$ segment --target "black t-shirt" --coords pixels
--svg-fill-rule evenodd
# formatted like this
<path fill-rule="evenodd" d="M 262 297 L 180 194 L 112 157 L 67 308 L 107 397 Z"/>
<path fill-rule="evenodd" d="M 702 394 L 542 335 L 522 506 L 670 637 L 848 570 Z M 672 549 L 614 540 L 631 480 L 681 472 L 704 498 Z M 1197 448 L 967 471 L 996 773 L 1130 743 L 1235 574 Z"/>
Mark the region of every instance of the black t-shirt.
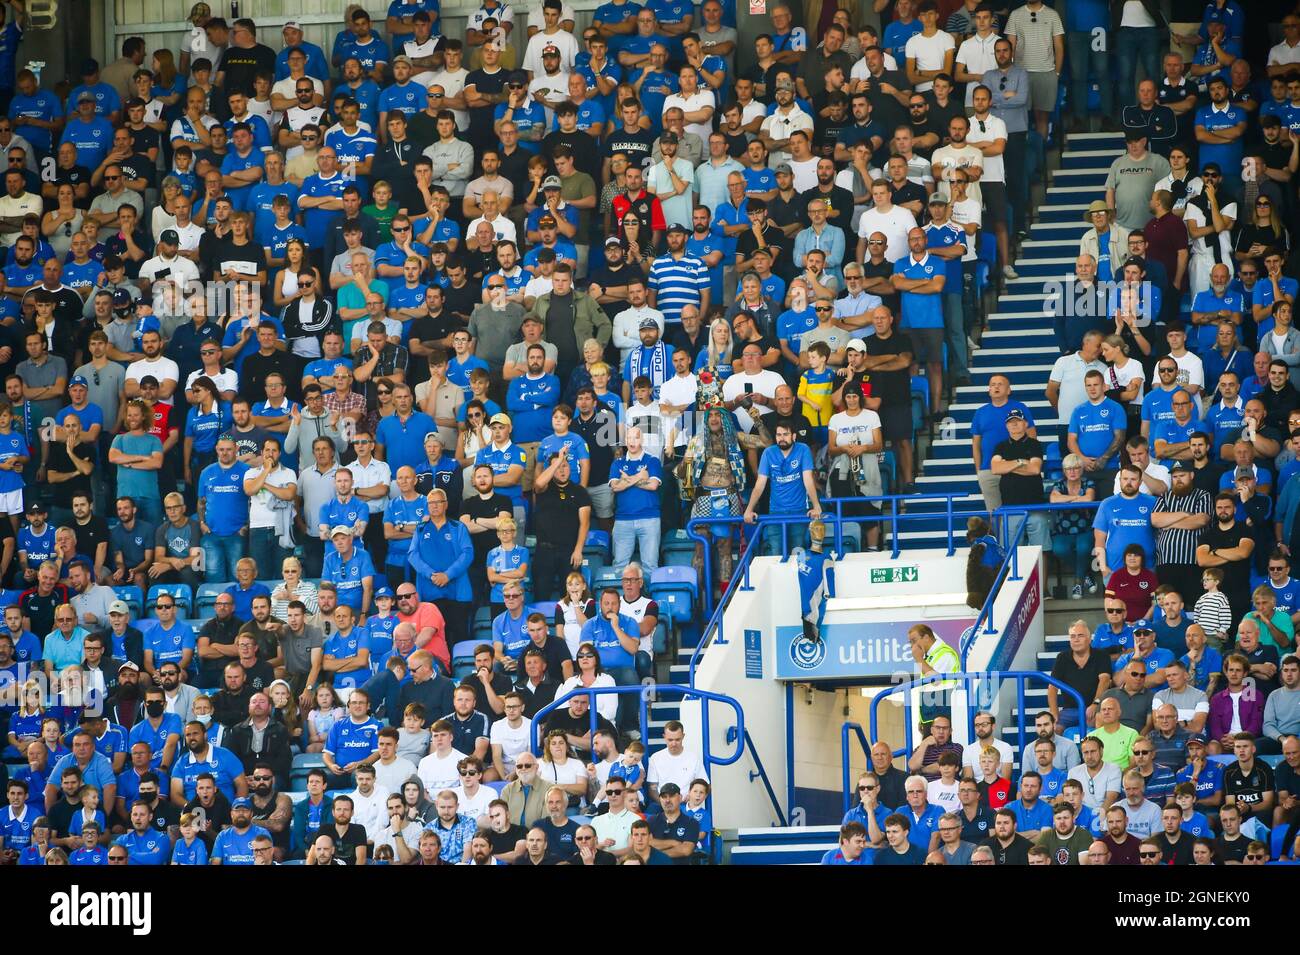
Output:
<path fill-rule="evenodd" d="M 476 673 L 469 675 L 464 684 L 473 688 L 475 695 L 475 709 L 486 716 L 491 723 L 503 718 L 503 714 L 498 714 L 493 711 L 488 700 L 486 691 Z M 501 673 L 493 673 L 491 680 L 493 692 L 500 698 L 513 689 L 513 685 L 509 677 Z"/>
<path fill-rule="evenodd" d="M 497 855 L 515 851 L 517 843 L 525 839 L 528 831 L 522 826 L 513 823 L 505 832 L 488 831 L 492 854 Z"/>
<path fill-rule="evenodd" d="M 862 264 L 864 279 L 871 279 L 883 278 L 888 282 L 889 278 L 893 273 L 893 263 L 884 258 L 879 264 L 875 263 L 868 257 Z M 892 314 L 899 315 L 899 296 L 896 292 L 879 296 L 885 306 L 889 308 Z"/>
<path fill-rule="evenodd" d="M 727 142 L 727 154 L 733 158 L 740 159 L 746 155 L 749 139 L 748 134 L 742 133 L 734 136 L 724 131 L 723 133 Z"/>
<path fill-rule="evenodd" d="M 511 154 L 500 150 L 501 162 L 499 174 L 511 182 L 513 191 L 512 205 L 521 205 L 530 192 L 530 179 L 528 169 L 528 162 L 533 154 L 518 146 Z M 475 110 L 470 115 L 476 115 L 481 111 Z M 489 117 L 492 112 L 488 109 Z"/>
<path fill-rule="evenodd" d="M 47 461 L 47 469 L 62 474 L 74 473 L 75 477 L 56 483 L 52 483 L 53 503 L 57 506 L 70 509 L 73 496 L 79 494 L 91 495 L 91 483 L 90 476 L 77 472 L 64 442 L 52 442 L 49 446 L 49 457 Z M 93 445 L 79 444 L 74 447 L 73 454 L 82 461 L 94 462 L 95 449 Z"/>
<path fill-rule="evenodd" d="M 650 817 L 650 832 L 653 839 L 669 839 L 694 845 L 698 842 L 700 835 L 700 824 L 691 817 L 679 811 L 677 818 L 670 824 L 661 812 Z M 673 859 L 676 865 L 687 865 L 690 861 L 690 856 Z"/>
<path fill-rule="evenodd" d="M 947 106 L 940 106 L 932 90 L 923 94 L 930 106 L 927 117 L 928 130 L 936 133 L 939 137 L 939 146 L 944 145 L 948 140 L 948 133 L 950 121 L 953 117 L 966 115 L 964 110 L 962 97 L 950 94 Z M 914 128 L 914 135 L 920 133 Z"/>
<path fill-rule="evenodd" d="M 474 86 L 478 93 L 488 95 L 500 94 L 505 88 L 505 83 L 510 71 L 503 69 L 490 73 L 477 69 L 470 72 L 466 77 L 464 86 Z M 494 107 L 490 105 L 479 109 L 470 110 L 470 133 L 477 141 L 485 133 L 490 136 L 493 127 Z"/>
<path fill-rule="evenodd" d="M 240 90 L 250 97 L 254 95 L 254 78 L 260 72 L 275 73 L 276 53 L 269 47 L 258 42 L 251 48 L 228 46 L 223 52 L 214 74 L 224 73 L 223 96 L 214 96 L 214 104 L 219 100 L 224 101 L 232 91 Z"/>
<path fill-rule="evenodd" d="M 245 264 L 252 267 L 254 271 L 265 268 L 265 249 L 250 239 L 242 245 L 237 244 L 228 236 L 227 239 L 214 245 L 211 263 L 215 275 L 220 275 L 225 269 L 227 263 L 236 263 Z"/>
<path fill-rule="evenodd" d="M 645 130 L 628 131 L 622 127 L 607 136 L 602 151 L 602 158 L 608 158 L 619 152 L 625 153 L 631 164 L 639 164 L 643 170 L 650 167 L 652 150 L 655 136 L 650 132 Z"/>
<path fill-rule="evenodd" d="M 85 167 L 80 165 L 76 165 L 67 169 L 58 166 L 53 182 L 56 186 L 67 183 L 75 187 L 83 183 L 89 184 L 93 173 Z M 85 199 L 74 198 L 74 206 L 83 210 L 88 209 L 92 200 L 88 195 Z"/>
<path fill-rule="evenodd" d="M 1214 497 L 1219 491 L 1219 482 L 1225 466 L 1220 463 L 1209 459 L 1207 466 L 1193 470 L 1193 487 L 1204 491 Z"/>
<path fill-rule="evenodd" d="M 942 144 L 947 134 L 946 125 L 940 126 L 934 121 L 931 115 L 927 114 L 926 118 L 920 122 L 911 121 L 910 117 L 907 125 L 911 130 L 914 140 L 916 140 L 933 133 L 939 137 L 939 143 L 929 148 L 915 148 L 916 154 L 928 159 L 933 150 Z"/>
<path fill-rule="evenodd" d="M 500 267 L 496 252 L 495 247 L 484 249 L 468 251 L 462 256 L 466 266 L 467 275 L 471 283 L 481 283 L 486 276 Z"/>
<path fill-rule="evenodd" d="M 467 328 L 467 323 L 454 316 L 445 308 L 437 316 L 425 315 L 411 321 L 409 337 L 427 346 L 440 347 L 450 352 L 450 341 L 443 345 L 438 343 L 450 337 L 455 331 Z M 465 288 L 469 288 L 468 282 Z"/>
<path fill-rule="evenodd" d="M 1051 676 L 1076 690 L 1080 695 L 1086 707 L 1096 698 L 1100 675 L 1110 675 L 1112 671 L 1109 655 L 1100 651 L 1090 651 L 1088 661 L 1081 667 L 1075 663 L 1071 649 L 1066 649 L 1059 652 L 1051 672 Z M 1068 697 L 1058 697 L 1058 703 L 1064 706 L 1072 706 L 1072 699 Z"/>
<path fill-rule="evenodd" d="M 537 494 L 534 501 L 534 525 L 536 529 L 538 545 L 546 544 L 567 552 L 572 550 L 576 543 L 579 527 L 579 510 L 583 507 L 590 507 L 591 501 L 587 489 L 571 478 L 570 482 L 562 487 L 553 479 L 545 491 Z M 550 466 L 545 462 L 538 462 L 544 466 Z"/>
<path fill-rule="evenodd" d="M 1028 852 L 1032 845 L 1029 840 L 1017 834 L 1013 838 L 1009 846 L 1003 847 L 995 835 L 985 840 L 980 844 L 992 850 L 996 865 L 1028 865 Z"/>
<path fill-rule="evenodd" d="M 147 154 L 149 149 L 160 148 L 161 136 L 158 131 L 146 125 L 142 125 L 141 129 L 135 129 L 129 126 L 126 127 L 132 138 L 133 150 L 136 154 Z"/>
<path fill-rule="evenodd" d="M 462 501 L 461 512 L 473 518 L 496 518 L 503 512 L 513 514 L 513 505 L 508 497 L 495 491 L 485 500 L 477 492 Z M 481 533 L 470 535 L 475 551 L 475 565 L 482 566 L 489 551 L 500 543 L 496 533 L 486 530 Z"/>
<path fill-rule="evenodd" d="M 1280 655 L 1277 648 L 1269 645 L 1258 644 L 1253 651 L 1248 651 L 1241 647 L 1239 643 L 1234 643 L 1231 652 L 1245 657 L 1251 666 L 1270 664 L 1280 673 Z M 1265 698 L 1280 687 L 1280 676 L 1276 674 L 1272 679 L 1265 679 L 1259 676 L 1249 676 L 1255 683 L 1257 691 Z"/>
<path fill-rule="evenodd" d="M 76 542 L 76 549 L 78 553 L 89 555 L 93 558 L 95 554 L 95 550 L 100 543 L 110 543 L 111 537 L 106 520 L 101 517 L 92 515 L 88 522 L 84 525 L 74 522 L 72 526 Z"/>
<path fill-rule="evenodd" d="M 974 819 L 968 819 L 963 808 L 959 812 L 962 825 L 961 840 L 967 842 L 978 845 L 988 839 L 993 831 L 994 819 L 993 813 L 981 804 Z"/>
<path fill-rule="evenodd" d="M 897 371 L 871 371 L 871 377 L 873 396 L 880 397 L 885 406 L 902 404 L 907 405 L 909 401 L 910 379 L 909 369 L 905 368 Z M 875 334 L 865 339 L 866 353 L 869 357 L 894 356 L 913 353 L 913 346 L 909 335 L 905 332 L 893 331 L 887 339 Z"/>
<path fill-rule="evenodd" d="M 367 844 L 366 829 L 357 823 L 348 823 L 346 830 L 340 835 L 336 822 L 332 821 L 322 826 L 320 832 L 330 836 L 335 842 L 335 856 L 346 865 L 356 865 L 356 849 Z"/>
<path fill-rule="evenodd" d="M 1189 865 L 1193 863 L 1192 837 L 1184 832 L 1175 844 L 1170 841 L 1163 831 L 1152 836 L 1159 843 L 1162 853 L 1162 864 L 1169 865 Z"/>
<path fill-rule="evenodd" d="M 544 136 L 541 146 L 542 154 L 551 161 L 553 170 L 555 148 L 562 145 L 570 147 L 573 151 L 575 168 L 582 171 L 595 171 L 598 167 L 599 156 L 595 138 L 580 129 L 569 134 L 557 129 Z"/>
<path fill-rule="evenodd" d="M 154 174 L 156 165 L 148 156 L 137 152 L 127 159 L 119 163 L 127 180 L 133 180 L 143 179 L 151 187 L 154 183 Z"/>
<path fill-rule="evenodd" d="M 829 191 L 822 192 L 819 186 L 805 191 L 798 196 L 798 217 L 806 224 L 810 224 L 807 208 L 809 202 L 814 199 L 821 199 L 830 202 L 831 209 L 827 219 L 828 224 L 839 227 L 844 233 L 846 242 L 851 241 L 855 234 L 851 225 L 852 213 L 854 206 L 852 193 L 842 187 L 833 185 Z"/>
<path fill-rule="evenodd" d="M 56 607 L 70 601 L 69 590 L 63 584 L 56 584 L 49 595 L 43 597 L 35 586 L 24 593 L 18 602 L 22 612 L 31 622 L 30 630 L 36 634 L 48 634 L 54 630 L 54 615 Z"/>
<path fill-rule="evenodd" d="M 891 185 L 891 200 L 894 205 L 903 205 L 910 202 L 920 202 L 922 215 L 926 210 L 926 204 L 928 197 L 926 190 L 921 186 L 908 180 L 900 187 L 896 188 Z"/>
<path fill-rule="evenodd" d="M 1203 532 L 1201 543 L 1209 546 L 1211 550 L 1238 548 L 1242 539 L 1251 539 L 1250 529 L 1243 523 L 1234 521 L 1227 530 L 1222 530 L 1216 520 L 1212 520 Z M 1226 575 L 1221 589 L 1225 592 L 1236 591 L 1243 594 L 1249 589 L 1251 563 L 1250 558 L 1225 563 L 1220 568 Z"/>
<path fill-rule="evenodd" d="M 785 426 L 793 432 L 797 441 L 806 445 L 810 448 L 816 448 L 819 442 L 813 440 L 813 425 L 796 409 L 795 413 L 787 417 L 775 412 L 762 417 L 762 424 L 769 429 L 770 434 L 774 437 L 778 426 Z"/>
<path fill-rule="evenodd" d="M 1241 863 L 1246 856 L 1251 840 L 1244 835 L 1239 834 L 1235 840 L 1227 840 L 1222 833 L 1215 840 L 1215 854 L 1220 864 L 1231 862 Z"/>
<path fill-rule="evenodd" d="M 444 313 L 457 319 L 462 323 L 462 327 L 467 327 L 470 316 L 475 308 L 480 302 L 481 289 L 468 280 L 460 289 L 451 284 L 444 288 Z"/>
<path fill-rule="evenodd" d="M 1045 502 L 1042 475 L 1020 475 L 1010 472 L 1001 475 L 999 482 L 1003 503 L 1011 505 L 1039 504 Z M 1009 439 L 1000 443 L 994 450 L 994 455 L 999 456 L 1005 461 L 1013 461 L 1023 459 L 1028 461 L 1035 457 L 1042 458 L 1044 453 L 1041 443 L 1036 439 L 1027 435 L 1018 441 Z"/>
<path fill-rule="evenodd" d="M 587 280 L 588 284 L 595 283 L 605 289 L 625 287 L 633 281 L 646 281 L 645 273 L 639 264 L 629 264 L 625 262 L 615 270 L 606 264 L 589 272 Z M 600 305 L 612 319 L 628 307 L 627 303 L 623 301 Z"/>
<path fill-rule="evenodd" d="M 189 801 L 183 809 L 183 814 L 192 814 L 197 813 L 208 822 L 206 829 L 201 829 L 200 836 L 210 850 L 218 832 L 230 824 L 230 800 L 219 790 L 215 793 L 212 805 L 206 807 L 201 805 L 197 797 Z"/>
<path fill-rule="evenodd" d="M 616 419 L 608 407 L 599 402 L 591 418 L 585 422 L 580 412 L 571 423 L 571 429 L 586 440 L 590 457 L 589 479 L 588 486 L 597 486 L 608 482 L 610 470 L 618 442 Z"/>

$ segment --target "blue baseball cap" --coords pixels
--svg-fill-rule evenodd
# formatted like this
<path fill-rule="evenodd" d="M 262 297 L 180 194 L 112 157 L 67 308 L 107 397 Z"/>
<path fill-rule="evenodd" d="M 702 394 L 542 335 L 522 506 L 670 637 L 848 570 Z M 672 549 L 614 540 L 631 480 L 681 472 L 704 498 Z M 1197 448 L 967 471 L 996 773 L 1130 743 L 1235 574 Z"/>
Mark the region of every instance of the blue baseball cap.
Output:
<path fill-rule="evenodd" d="M 374 596 L 376 598 L 387 597 L 385 598 L 395 599 L 395 595 L 392 589 L 386 586 L 382 586 L 375 591 Z"/>
<path fill-rule="evenodd" d="M 1135 634 L 1144 631 L 1154 633 L 1154 629 L 1150 621 L 1146 619 L 1141 619 L 1132 624 L 1132 629 Z"/>
<path fill-rule="evenodd" d="M 76 386 L 88 387 L 88 381 L 83 375 L 76 375 L 69 381 L 69 387 Z"/>
<path fill-rule="evenodd" d="M 230 803 L 232 809 L 243 808 L 252 809 L 252 802 L 250 798 L 246 797 L 238 797 Z"/>

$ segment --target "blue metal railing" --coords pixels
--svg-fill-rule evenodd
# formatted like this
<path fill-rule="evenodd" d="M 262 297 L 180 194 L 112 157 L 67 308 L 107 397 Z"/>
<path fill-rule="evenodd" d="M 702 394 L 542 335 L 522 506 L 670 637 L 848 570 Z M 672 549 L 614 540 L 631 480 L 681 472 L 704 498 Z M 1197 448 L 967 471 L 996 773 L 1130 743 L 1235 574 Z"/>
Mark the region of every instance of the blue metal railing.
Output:
<path fill-rule="evenodd" d="M 869 738 L 872 745 L 880 739 L 878 728 L 878 707 L 883 700 L 900 692 L 904 692 L 904 748 L 893 751 L 893 756 L 910 756 L 914 749 L 912 722 L 910 715 L 913 690 L 927 684 L 943 682 L 961 682 L 967 692 L 967 739 L 974 739 L 974 716 L 977 710 L 986 709 L 991 706 L 1001 680 L 1014 679 L 1017 685 L 1017 707 L 1020 715 L 1016 721 L 1018 740 L 1017 752 L 1022 752 L 1027 741 L 1025 726 L 1026 720 L 1025 683 L 1030 680 L 1040 681 L 1070 695 L 1077 703 L 1079 737 L 1086 735 L 1087 729 L 1084 721 L 1085 709 L 1083 698 L 1075 689 L 1047 674 L 1037 671 L 992 671 L 968 673 L 963 671 L 958 673 L 932 674 L 884 689 L 871 700 L 869 711 Z M 972 689 L 978 680 L 987 684 L 978 698 Z M 847 747 L 843 747 L 843 753 L 847 758 Z"/>
<path fill-rule="evenodd" d="M 749 777 L 751 782 L 756 778 L 761 779 L 769 799 L 777 815 L 777 820 L 780 826 L 784 827 L 788 824 L 768 775 L 750 735 L 746 729 L 743 736 L 745 745 L 755 762 L 756 772 L 750 772 Z"/>
<path fill-rule="evenodd" d="M 855 734 L 866 758 L 866 764 L 870 767 L 870 751 L 871 745 L 861 725 L 855 722 L 845 722 L 841 728 L 841 747 L 843 812 L 847 815 L 853 804 L 853 798 L 857 796 L 852 787 L 850 750 L 851 734 Z"/>
<path fill-rule="evenodd" d="M 702 761 L 711 778 L 711 767 L 730 765 L 738 761 L 748 746 L 758 768 L 768 795 L 779 818 L 785 819 L 757 752 L 745 727 L 743 710 L 737 700 L 729 696 L 678 684 L 638 684 L 634 686 L 578 687 L 541 708 L 533 717 L 530 729 L 530 747 L 534 753 L 540 755 L 539 730 L 548 714 L 576 697 L 585 696 L 589 703 L 590 731 L 594 735 L 598 727 L 597 697 L 604 695 L 620 696 L 635 693 L 639 695 L 639 724 L 642 740 L 649 740 L 648 705 L 652 698 L 663 692 L 701 700 Z M 728 741 L 736 743 L 734 752 L 724 758 L 714 756 L 711 751 L 709 703 L 713 702 L 721 703 L 730 707 L 735 715 L 735 725 L 727 730 Z M 712 796 L 709 796 L 709 806 L 712 813 Z"/>
<path fill-rule="evenodd" d="M 973 626 L 958 648 L 962 670 L 967 670 L 969 652 L 981 634 L 981 626 L 986 634 L 997 633 L 992 620 L 994 605 L 1004 583 L 1021 580 L 1018 563 L 1018 549 L 1026 532 L 1030 514 L 1044 511 L 1095 510 L 1101 502 L 1070 502 L 1056 504 L 1049 503 L 1031 506 L 1004 506 L 995 511 L 993 517 L 993 529 L 1000 541 L 1004 542 L 1005 553 L 993 583 Z M 1015 517 L 1021 517 L 1012 533 L 1011 528 Z"/>
<path fill-rule="evenodd" d="M 754 545 L 756 540 L 761 542 L 761 530 L 766 526 L 782 526 L 782 560 L 789 557 L 788 525 L 806 525 L 809 520 L 804 514 L 760 516 L 755 524 L 747 524 L 740 517 L 718 518 L 694 518 L 686 526 L 687 537 L 702 545 L 704 573 L 701 583 L 701 595 L 706 621 L 689 663 L 689 685 L 695 686 L 697 664 L 702 653 L 717 635 L 721 635 L 725 607 L 731 594 L 737 589 L 750 590 L 749 567 L 760 548 Z M 955 501 L 970 496 L 966 494 L 937 493 L 933 494 L 889 495 L 871 497 L 831 498 L 822 501 L 823 520 L 832 527 L 835 552 L 843 554 L 843 526 L 845 522 L 890 524 L 893 544 L 892 557 L 897 558 L 900 551 L 899 524 L 909 520 L 932 519 L 938 516 L 934 512 L 900 513 L 896 503 L 944 502 L 948 556 L 955 555 L 957 544 Z M 741 526 L 753 529 L 716 608 L 713 598 L 712 538 L 707 529 L 716 525 Z M 843 511 L 845 505 L 862 503 L 879 504 L 883 510 L 880 516 L 844 516 Z M 886 505 L 891 505 L 888 513 L 884 513 Z"/>

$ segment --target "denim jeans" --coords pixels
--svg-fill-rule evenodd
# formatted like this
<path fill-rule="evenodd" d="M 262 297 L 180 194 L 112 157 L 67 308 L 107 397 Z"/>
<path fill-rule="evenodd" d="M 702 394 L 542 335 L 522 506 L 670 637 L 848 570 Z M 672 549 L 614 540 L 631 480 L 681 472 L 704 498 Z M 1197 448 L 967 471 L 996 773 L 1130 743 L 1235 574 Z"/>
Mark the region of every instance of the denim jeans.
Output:
<path fill-rule="evenodd" d="M 786 555 L 796 548 L 808 549 L 809 543 L 808 524 L 792 523 L 783 525 L 779 524 L 767 525 L 762 532 L 762 553 L 766 555 L 782 555 L 782 536 L 784 531 L 786 538 Z"/>
<path fill-rule="evenodd" d="M 942 300 L 942 307 L 945 325 L 945 340 L 948 350 L 948 360 L 947 377 L 950 382 L 969 375 L 969 365 L 967 353 L 967 338 L 962 289 L 958 287 L 948 291 L 946 285 Z"/>
<path fill-rule="evenodd" d="M 1074 577 L 1074 583 L 1081 584 L 1088 578 L 1092 556 L 1093 536 L 1091 530 L 1077 533 L 1055 533 L 1052 538 L 1052 551 L 1060 562 L 1060 570 L 1063 582 L 1067 573 L 1072 572 Z"/>
<path fill-rule="evenodd" d="M 1092 33 L 1073 31 L 1066 35 L 1068 59 L 1071 78 L 1069 97 L 1070 114 L 1078 119 L 1086 120 L 1089 115 L 1089 78 L 1097 82 L 1100 97 L 1098 116 L 1115 118 L 1113 85 L 1110 73 L 1110 58 L 1107 50 L 1093 49 L 1094 39 Z"/>
<path fill-rule="evenodd" d="M 1034 512 L 1027 515 L 1027 524 L 1020 543 L 1027 546 L 1039 546 L 1046 550 L 1051 548 L 1050 526 L 1047 512 Z M 1010 546 L 1010 537 L 1015 534 L 1026 515 L 1012 515 L 1007 519 L 1006 532 L 1008 539 L 1002 542 L 1004 547 Z"/>
<path fill-rule="evenodd" d="M 658 566 L 661 530 L 658 516 L 631 520 L 615 520 L 612 532 L 613 556 L 612 567 L 621 572 L 632 559 L 634 547 L 639 552 L 640 562 L 647 579 Z"/>
<path fill-rule="evenodd" d="M 161 523 L 164 516 L 161 498 L 151 497 L 134 498 L 137 509 L 137 517 L 157 528 Z"/>
<path fill-rule="evenodd" d="M 639 729 L 639 695 L 634 693 L 619 693 L 618 698 L 618 708 L 616 720 L 619 729 L 625 732 L 629 729 Z M 607 668 L 605 670 L 619 687 L 636 686 L 642 682 L 634 666 Z"/>
<path fill-rule="evenodd" d="M 1115 48 L 1117 83 L 1114 95 L 1116 102 L 1125 104 L 1136 101 L 1137 70 L 1139 65 L 1146 77 L 1159 83 L 1161 75 L 1159 65 L 1162 31 L 1155 28 L 1120 27 L 1117 33 Z"/>
<path fill-rule="evenodd" d="M 235 580 L 235 565 L 244 555 L 244 539 L 240 534 L 228 535 L 210 534 L 204 535 L 201 541 L 205 564 L 205 579 L 209 582 L 223 582 Z"/>
<path fill-rule="evenodd" d="M 282 565 L 284 559 L 291 553 L 288 549 L 281 547 L 278 541 L 278 533 L 274 527 L 249 529 L 249 556 L 256 562 L 258 578 L 272 577 Z"/>

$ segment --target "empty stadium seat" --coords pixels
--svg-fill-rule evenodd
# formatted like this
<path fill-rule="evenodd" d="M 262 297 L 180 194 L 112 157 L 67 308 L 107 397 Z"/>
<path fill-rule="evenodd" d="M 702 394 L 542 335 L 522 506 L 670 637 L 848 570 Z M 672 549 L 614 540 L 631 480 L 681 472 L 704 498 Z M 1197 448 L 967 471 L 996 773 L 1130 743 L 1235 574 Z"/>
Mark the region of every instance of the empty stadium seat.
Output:
<path fill-rule="evenodd" d="M 195 599 L 195 614 L 199 616 L 212 616 L 217 597 L 224 592 L 228 584 L 224 583 L 204 583 L 199 586 Z"/>
<path fill-rule="evenodd" d="M 648 594 L 660 604 L 661 617 L 667 617 L 677 624 L 687 623 L 694 618 L 694 611 L 699 595 L 698 575 L 693 566 L 662 566 L 654 571 L 649 581 Z"/>
<path fill-rule="evenodd" d="M 128 605 L 132 619 L 135 620 L 143 616 L 144 595 L 140 587 L 132 585 L 115 585 L 113 589 L 118 598 Z"/>
<path fill-rule="evenodd" d="M 603 563 L 608 563 L 611 553 L 611 538 L 608 532 L 601 530 L 593 530 L 588 533 L 583 550 L 584 557 L 599 557 Z"/>
<path fill-rule="evenodd" d="M 696 545 L 695 541 L 689 537 L 686 531 L 681 529 L 676 529 L 663 535 L 660 548 L 661 557 L 665 558 L 669 555 L 681 553 L 693 557 Z"/>
<path fill-rule="evenodd" d="M 621 571 L 613 568 L 602 568 L 600 572 L 595 576 L 592 585 L 593 590 L 599 590 L 610 587 L 617 589 L 621 588 Z"/>
<path fill-rule="evenodd" d="M 147 598 L 147 602 L 150 614 L 152 615 L 154 605 L 159 596 L 166 594 L 172 596 L 176 604 L 177 619 L 186 619 L 191 615 L 193 608 L 193 594 L 189 585 L 183 584 L 155 584 L 150 587 Z"/>

